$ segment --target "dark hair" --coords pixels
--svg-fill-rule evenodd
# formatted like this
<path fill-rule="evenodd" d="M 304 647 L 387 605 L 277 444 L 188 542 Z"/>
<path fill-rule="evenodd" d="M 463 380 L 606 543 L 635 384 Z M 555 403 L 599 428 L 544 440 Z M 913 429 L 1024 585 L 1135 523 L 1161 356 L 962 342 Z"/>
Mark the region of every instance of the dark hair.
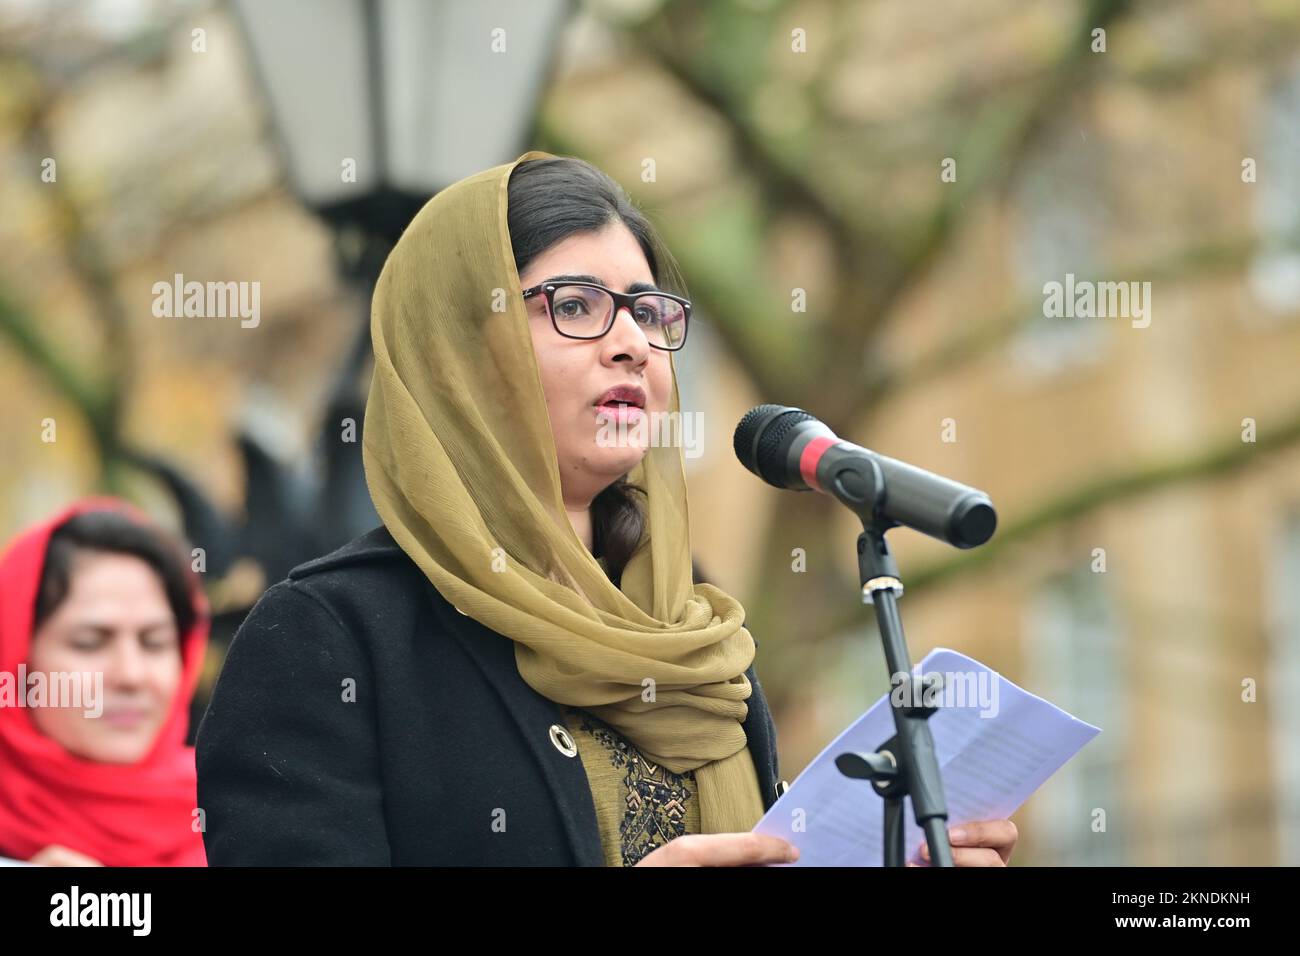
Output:
<path fill-rule="evenodd" d="M 151 567 L 161 582 L 177 626 L 178 635 L 183 639 L 193 626 L 197 617 L 187 577 L 187 568 L 177 544 L 161 531 L 139 524 L 124 513 L 112 510 L 82 512 L 59 526 L 50 537 L 36 599 L 33 633 L 39 629 L 65 600 L 70 589 L 74 561 L 77 554 L 85 552 L 124 554 L 139 558 Z"/>
<path fill-rule="evenodd" d="M 522 275 L 531 261 L 547 249 L 572 235 L 595 232 L 612 223 L 622 223 L 631 232 L 643 251 L 657 286 L 685 296 L 685 286 L 673 257 L 645 215 L 631 201 L 622 187 L 606 174 L 585 161 L 570 157 L 521 161 L 513 170 L 508 186 L 508 224 L 517 272 Z M 591 506 L 594 556 L 602 559 L 608 576 L 617 585 L 627 564 L 640 545 L 646 523 L 642 501 L 645 491 L 622 476 L 595 496 Z"/>

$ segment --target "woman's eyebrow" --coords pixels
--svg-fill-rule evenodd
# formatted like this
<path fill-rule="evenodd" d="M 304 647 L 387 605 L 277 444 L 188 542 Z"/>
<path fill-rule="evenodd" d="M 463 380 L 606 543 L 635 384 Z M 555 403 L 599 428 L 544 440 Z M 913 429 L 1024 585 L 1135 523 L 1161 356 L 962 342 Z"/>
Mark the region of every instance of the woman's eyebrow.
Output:
<path fill-rule="evenodd" d="M 551 277 L 543 281 L 547 283 L 566 282 L 587 282 L 602 285 L 607 285 L 601 278 L 592 275 L 574 274 L 566 274 Z M 643 282 L 635 282 L 627 285 L 626 292 L 629 294 L 660 291 L 655 284 Z"/>
<path fill-rule="evenodd" d="M 78 632 L 89 632 L 99 636 L 112 637 L 116 630 L 113 625 L 91 620 L 75 621 L 71 626 L 69 631 Z"/>

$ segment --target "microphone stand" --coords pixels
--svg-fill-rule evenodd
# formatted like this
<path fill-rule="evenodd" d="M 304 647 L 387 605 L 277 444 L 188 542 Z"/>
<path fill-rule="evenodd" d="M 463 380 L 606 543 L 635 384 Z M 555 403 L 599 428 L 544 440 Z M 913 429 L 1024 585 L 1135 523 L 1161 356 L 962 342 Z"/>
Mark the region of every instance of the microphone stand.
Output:
<path fill-rule="evenodd" d="M 904 705 L 892 707 L 896 733 L 870 754 L 846 752 L 835 757 L 836 769 L 849 778 L 870 780 L 876 792 L 884 799 L 883 862 L 886 867 L 905 865 L 903 799 L 910 796 L 916 822 L 925 832 L 932 866 L 949 867 L 954 866 L 946 826 L 948 815 L 940 772 L 928 719 L 938 708 L 924 704 L 939 688 L 939 680 L 923 680 L 918 697 L 897 603 L 903 589 L 896 564 L 883 534 L 899 523 L 857 510 L 863 521 L 864 531 L 857 540 L 862 602 L 874 605 L 889 674 L 901 675 Z"/>
<path fill-rule="evenodd" d="M 885 867 L 905 865 L 903 799 L 910 796 L 916 822 L 926 835 L 932 866 L 953 866 L 953 858 L 946 827 L 948 814 L 929 720 L 941 681 L 914 678 L 896 602 L 904 589 L 884 536 L 892 527 L 909 526 L 960 548 L 976 547 L 991 538 L 997 517 L 985 493 L 840 440 L 827 426 L 802 409 L 765 403 L 750 410 L 738 424 L 733 440 L 737 457 L 748 470 L 775 487 L 827 493 L 855 512 L 865 528 L 857 542 L 862 602 L 874 605 L 892 686 L 895 680 L 902 682 L 890 696 L 896 733 L 871 753 L 844 752 L 835 757 L 836 768 L 848 778 L 869 780 L 884 802 L 883 854 Z M 898 689 L 906 693 L 902 703 L 894 699 Z"/>

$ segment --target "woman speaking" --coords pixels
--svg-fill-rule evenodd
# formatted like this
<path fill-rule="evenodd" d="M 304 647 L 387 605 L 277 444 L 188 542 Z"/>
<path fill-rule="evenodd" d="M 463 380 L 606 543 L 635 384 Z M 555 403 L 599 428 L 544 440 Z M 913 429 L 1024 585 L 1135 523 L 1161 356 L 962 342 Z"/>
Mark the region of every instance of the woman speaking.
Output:
<path fill-rule="evenodd" d="M 371 328 L 375 363 L 362 440 L 367 484 L 383 525 L 335 552 L 300 566 L 261 598 L 234 640 L 197 738 L 198 790 L 210 865 L 756 865 L 792 861 L 796 853 L 786 841 L 749 832 L 778 795 L 775 730 L 752 667 L 755 649 L 740 602 L 715 586 L 693 582 L 682 448 L 653 441 L 644 417 L 680 412 L 672 356 L 687 343 L 691 311 L 669 253 L 617 184 L 583 161 L 533 152 L 450 185 L 425 205 L 391 252 L 375 290 Z"/>

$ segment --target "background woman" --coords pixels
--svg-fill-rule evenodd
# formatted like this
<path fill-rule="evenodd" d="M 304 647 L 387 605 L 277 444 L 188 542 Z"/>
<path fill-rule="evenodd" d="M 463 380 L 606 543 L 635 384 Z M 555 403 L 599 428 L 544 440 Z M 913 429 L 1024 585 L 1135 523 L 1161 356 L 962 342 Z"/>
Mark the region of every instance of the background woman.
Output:
<path fill-rule="evenodd" d="M 17 695 L 27 692 L 16 680 L 22 672 L 51 690 L 63 679 L 80 682 L 81 700 L 47 698 L 37 706 L 5 696 L 0 707 L 0 856 L 51 865 L 165 866 L 206 864 L 198 820 L 193 749 L 185 746 L 190 702 L 206 650 L 207 614 L 203 596 L 174 542 L 140 513 L 114 498 L 87 499 L 17 536 L 0 559 L 0 669 Z"/>

